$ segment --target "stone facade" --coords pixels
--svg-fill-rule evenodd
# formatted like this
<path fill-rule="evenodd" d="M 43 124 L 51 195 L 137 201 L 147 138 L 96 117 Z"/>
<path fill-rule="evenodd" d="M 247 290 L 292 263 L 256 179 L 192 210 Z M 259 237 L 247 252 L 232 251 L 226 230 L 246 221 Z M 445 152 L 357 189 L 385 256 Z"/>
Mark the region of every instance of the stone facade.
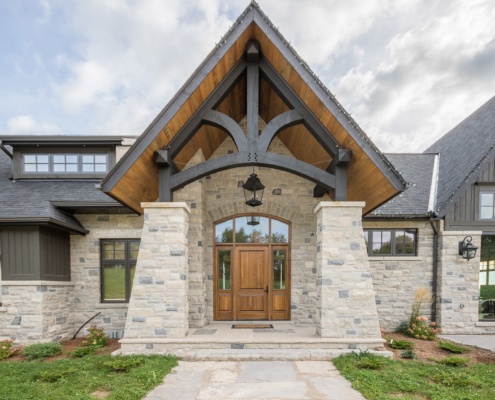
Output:
<path fill-rule="evenodd" d="M 318 273 L 317 294 L 317 335 L 326 338 L 381 338 L 380 329 L 367 253 L 365 246 L 361 221 L 364 202 L 322 202 L 314 209 L 317 216 L 317 247 L 316 264 Z"/>
<path fill-rule="evenodd" d="M 431 291 L 433 279 L 433 231 L 428 220 L 380 220 L 364 219 L 363 224 L 363 229 L 417 229 L 417 251 L 416 256 L 370 256 L 369 260 L 381 328 L 390 331 L 394 330 L 409 319 L 416 289 L 427 288 Z M 431 308 L 425 307 L 421 313 L 431 319 Z"/>
<path fill-rule="evenodd" d="M 144 210 L 144 223 L 133 286 L 125 328 L 125 340 L 140 338 L 182 338 L 186 336 L 189 328 L 188 277 L 188 237 L 190 208 L 184 203 L 172 202 L 170 203 L 141 203 Z"/>

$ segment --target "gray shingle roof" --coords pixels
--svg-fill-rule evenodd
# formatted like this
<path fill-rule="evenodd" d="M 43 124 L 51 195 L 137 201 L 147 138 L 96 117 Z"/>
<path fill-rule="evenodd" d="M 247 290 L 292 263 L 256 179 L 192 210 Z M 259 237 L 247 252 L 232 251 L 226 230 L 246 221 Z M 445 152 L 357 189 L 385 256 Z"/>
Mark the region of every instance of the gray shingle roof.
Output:
<path fill-rule="evenodd" d="M 386 156 L 408 183 L 407 189 L 369 214 L 368 217 L 382 217 L 386 216 L 409 217 L 424 217 L 429 215 L 430 201 L 430 194 L 432 190 L 432 183 L 436 154 L 386 154 Z"/>
<path fill-rule="evenodd" d="M 495 97 L 493 97 L 482 106 L 427 149 L 424 153 L 440 152 L 438 193 L 436 204 L 436 210 L 440 216 L 444 216 L 455 200 L 461 186 L 477 173 L 484 162 L 495 147 Z"/>
<path fill-rule="evenodd" d="M 4 152 L 0 150 L 0 219 L 4 221 L 10 220 L 17 222 L 29 218 L 49 219 L 54 223 L 62 225 L 78 231 L 84 231 L 83 227 L 75 217 L 55 207 L 50 201 L 83 201 L 113 204 L 119 204 L 102 192 L 96 187 L 97 181 L 74 181 L 52 180 L 21 180 L 13 181 L 9 179 L 12 175 L 11 160 Z"/>

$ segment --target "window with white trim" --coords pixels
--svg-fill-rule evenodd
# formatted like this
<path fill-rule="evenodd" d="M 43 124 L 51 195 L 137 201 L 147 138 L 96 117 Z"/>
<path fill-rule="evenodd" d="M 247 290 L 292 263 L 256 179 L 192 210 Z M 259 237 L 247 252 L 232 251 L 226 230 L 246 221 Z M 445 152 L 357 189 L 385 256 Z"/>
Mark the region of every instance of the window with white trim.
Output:
<path fill-rule="evenodd" d="M 480 192 L 480 219 L 495 219 L 495 192 Z"/>

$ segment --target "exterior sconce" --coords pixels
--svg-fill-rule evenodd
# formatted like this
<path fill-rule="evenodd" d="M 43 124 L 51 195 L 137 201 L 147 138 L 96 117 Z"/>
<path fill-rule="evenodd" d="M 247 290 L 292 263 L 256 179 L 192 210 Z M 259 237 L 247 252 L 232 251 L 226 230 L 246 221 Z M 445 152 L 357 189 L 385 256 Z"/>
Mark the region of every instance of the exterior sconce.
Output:
<path fill-rule="evenodd" d="M 468 261 L 473 258 L 475 258 L 478 247 L 472 244 L 472 237 L 470 236 L 466 236 L 462 242 L 459 242 L 459 255 L 461 255 L 463 259 L 467 259 Z"/>
<path fill-rule="evenodd" d="M 247 225 L 254 226 L 260 224 L 260 216 L 247 216 Z"/>
<path fill-rule="evenodd" d="M 263 194 L 265 186 L 261 182 L 257 175 L 253 173 L 250 176 L 242 187 L 243 187 L 245 199 L 245 204 L 252 207 L 256 207 L 262 205 Z"/>

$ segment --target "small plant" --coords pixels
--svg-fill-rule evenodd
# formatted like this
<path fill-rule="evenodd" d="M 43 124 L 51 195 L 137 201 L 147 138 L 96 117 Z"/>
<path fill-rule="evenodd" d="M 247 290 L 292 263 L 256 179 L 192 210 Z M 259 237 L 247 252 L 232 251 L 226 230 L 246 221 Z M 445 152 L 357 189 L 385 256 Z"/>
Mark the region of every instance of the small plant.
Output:
<path fill-rule="evenodd" d="M 413 350 L 409 349 L 402 352 L 401 353 L 401 357 L 405 359 L 416 359 L 417 357 L 416 353 Z"/>
<path fill-rule="evenodd" d="M 461 371 L 438 371 L 429 377 L 433 382 L 449 387 L 464 387 L 479 388 L 479 382 L 471 376 Z"/>
<path fill-rule="evenodd" d="M 82 343 L 85 346 L 103 347 L 107 345 L 108 343 L 108 338 L 105 334 L 103 328 L 98 328 L 94 325 L 92 325 L 88 330 L 88 334 L 85 339 Z"/>
<path fill-rule="evenodd" d="M 77 347 L 74 351 L 69 353 L 70 358 L 80 358 L 85 357 L 85 356 L 94 354 L 97 349 L 95 346 L 89 346 L 85 347 Z"/>
<path fill-rule="evenodd" d="M 129 357 L 121 356 L 117 356 L 112 360 L 104 363 L 104 365 L 110 368 L 116 372 L 129 372 L 132 368 L 140 366 L 144 363 L 144 357 L 139 357 L 127 356 Z"/>
<path fill-rule="evenodd" d="M 361 360 L 361 359 L 370 357 L 374 357 L 375 356 L 371 353 L 370 353 L 368 349 L 364 350 L 360 349 L 359 352 L 360 353 L 357 353 L 353 351 L 352 353 L 353 357 L 357 360 Z"/>
<path fill-rule="evenodd" d="M 376 370 L 380 369 L 383 365 L 384 361 L 381 357 L 374 356 L 372 357 L 366 357 L 359 360 L 358 360 L 356 364 L 357 368 L 362 369 L 367 369 Z"/>
<path fill-rule="evenodd" d="M 467 347 L 449 342 L 445 341 L 440 341 L 438 344 L 439 348 L 440 348 L 447 351 L 451 353 L 461 354 L 466 352 L 470 350 Z"/>
<path fill-rule="evenodd" d="M 426 306 L 430 307 L 433 303 L 434 297 L 427 288 L 421 288 L 416 291 L 408 327 L 404 334 L 418 339 L 427 340 L 432 340 L 440 333 L 440 329 L 435 328 L 435 322 L 428 323 L 428 318 L 424 316 L 421 316 L 422 309 Z"/>
<path fill-rule="evenodd" d="M 35 380 L 43 382 L 53 383 L 61 380 L 71 374 L 72 374 L 77 371 L 76 369 L 72 368 L 66 370 L 46 371 L 42 371 L 38 373 L 35 377 Z"/>
<path fill-rule="evenodd" d="M 54 356 L 62 353 L 62 348 L 59 342 L 51 342 L 49 343 L 38 343 L 27 346 L 22 349 L 22 354 L 26 356 L 30 360 L 39 359 L 43 359 L 47 357 Z"/>
<path fill-rule="evenodd" d="M 390 342 L 390 347 L 394 348 L 395 349 L 404 349 L 402 350 L 413 349 L 414 347 L 414 343 L 410 341 L 404 340 L 397 340 L 391 339 Z"/>
<path fill-rule="evenodd" d="M 14 346 L 12 340 L 2 340 L 4 341 L 0 341 L 0 360 L 8 358 L 16 354 L 21 350 L 21 346 Z"/>
<path fill-rule="evenodd" d="M 458 356 L 451 356 L 441 360 L 437 360 L 438 363 L 449 366 L 457 367 L 461 367 L 465 366 L 469 363 L 470 359 Z"/>

